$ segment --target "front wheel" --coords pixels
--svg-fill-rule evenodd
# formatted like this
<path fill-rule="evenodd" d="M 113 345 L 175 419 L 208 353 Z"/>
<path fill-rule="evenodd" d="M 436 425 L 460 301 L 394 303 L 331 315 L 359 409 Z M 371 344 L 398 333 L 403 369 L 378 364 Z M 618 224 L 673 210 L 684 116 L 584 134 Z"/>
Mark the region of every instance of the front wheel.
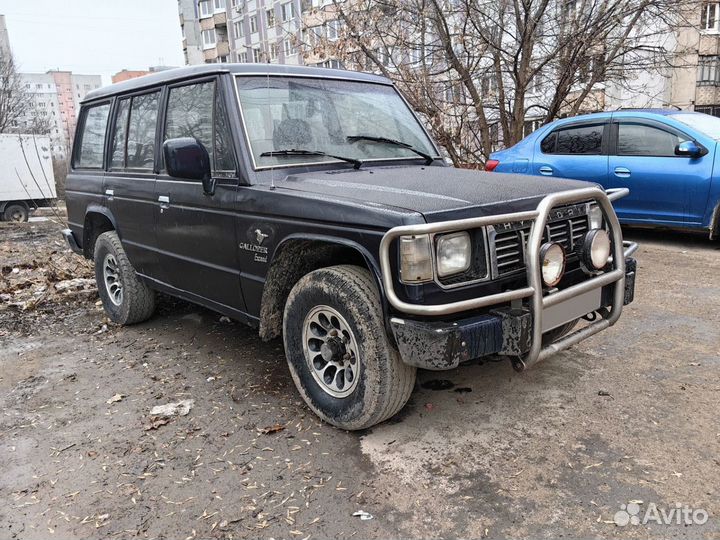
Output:
<path fill-rule="evenodd" d="M 416 368 L 403 364 L 398 352 L 386 335 L 379 293 L 368 271 L 355 266 L 339 265 L 314 271 L 303 277 L 290 292 L 284 312 L 283 330 L 286 355 L 292 377 L 301 395 L 309 407 L 321 418 L 331 424 L 344 429 L 353 430 L 368 428 L 393 416 L 405 405 L 414 387 Z"/>
<path fill-rule="evenodd" d="M 155 309 L 155 292 L 139 279 L 126 254 L 118 236 L 114 230 L 102 234 L 97 238 L 94 251 L 95 273 L 99 295 L 106 313 L 113 322 L 123 325 L 128 325 L 144 321 L 152 315 Z"/>

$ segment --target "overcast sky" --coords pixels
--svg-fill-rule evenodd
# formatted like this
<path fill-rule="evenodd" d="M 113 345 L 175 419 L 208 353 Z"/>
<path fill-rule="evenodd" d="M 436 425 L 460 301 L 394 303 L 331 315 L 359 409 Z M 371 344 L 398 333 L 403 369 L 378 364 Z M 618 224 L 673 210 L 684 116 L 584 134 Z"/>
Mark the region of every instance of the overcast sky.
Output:
<path fill-rule="evenodd" d="M 179 66 L 184 64 L 176 0 L 0 0 L 0 14 L 5 14 L 12 50 L 23 72 L 44 72 L 50 69 L 70 70 L 82 74 L 102 74 L 104 84 L 109 84 L 111 75 L 123 69 L 145 69 L 153 65 Z"/>

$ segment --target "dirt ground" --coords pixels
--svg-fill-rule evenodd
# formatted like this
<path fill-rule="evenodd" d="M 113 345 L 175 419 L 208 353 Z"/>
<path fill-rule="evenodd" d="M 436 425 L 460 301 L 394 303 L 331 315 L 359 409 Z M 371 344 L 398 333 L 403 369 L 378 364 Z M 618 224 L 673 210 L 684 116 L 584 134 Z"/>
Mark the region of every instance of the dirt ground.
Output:
<path fill-rule="evenodd" d="M 519 375 L 504 361 L 475 362 L 446 373 L 421 372 L 411 401 L 396 418 L 363 433 L 346 433 L 319 422 L 300 401 L 288 373 L 280 341 L 262 343 L 253 331 L 196 306 L 165 298 L 151 321 L 123 329 L 108 322 L 98 304 L 90 266 L 66 250 L 52 221 L 0 225 L 0 406 L 0 538 L 332 538 L 441 537 L 720 538 L 720 427 L 718 420 L 720 386 L 720 244 L 679 233 L 626 231 L 626 237 L 641 241 L 636 299 L 615 327 Z M 652 504 L 667 512 L 679 504 L 708 512 L 705 525 L 615 524 L 614 515 L 634 500 L 643 514 Z M 149 414 L 153 406 L 193 399 L 189 414 L 165 419 Z M 371 520 L 352 515 L 361 509 L 373 515 Z"/>

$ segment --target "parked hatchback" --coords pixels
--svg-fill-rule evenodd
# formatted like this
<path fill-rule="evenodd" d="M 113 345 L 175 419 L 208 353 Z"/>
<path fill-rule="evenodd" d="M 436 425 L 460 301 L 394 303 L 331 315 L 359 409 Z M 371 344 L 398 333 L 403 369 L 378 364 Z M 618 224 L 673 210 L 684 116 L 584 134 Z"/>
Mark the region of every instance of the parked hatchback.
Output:
<path fill-rule="evenodd" d="M 486 170 L 585 180 L 596 182 L 606 188 L 629 188 L 630 195 L 617 202 L 615 208 L 621 223 L 707 230 L 711 238 L 720 236 L 720 167 L 716 167 L 718 157 L 717 142 L 720 137 L 720 118 L 694 112 L 650 109 L 591 114 L 557 121 L 542 127 L 511 148 L 491 154 Z"/>

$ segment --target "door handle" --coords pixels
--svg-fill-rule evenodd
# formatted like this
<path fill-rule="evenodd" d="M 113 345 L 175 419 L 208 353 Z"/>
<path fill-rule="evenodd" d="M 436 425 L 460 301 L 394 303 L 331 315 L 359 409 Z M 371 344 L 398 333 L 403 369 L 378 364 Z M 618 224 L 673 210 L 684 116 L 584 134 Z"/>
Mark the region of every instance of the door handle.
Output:
<path fill-rule="evenodd" d="M 113 200 L 114 194 L 114 190 L 110 189 L 106 189 L 105 191 L 105 195 L 107 196 L 109 201 L 112 200 Z"/>
<path fill-rule="evenodd" d="M 553 170 L 551 167 L 547 166 L 543 166 L 539 168 L 539 170 L 540 174 L 545 175 L 551 175 L 553 174 Z"/>
<path fill-rule="evenodd" d="M 160 206 L 161 210 L 164 209 L 168 209 L 170 205 L 170 200 L 169 196 L 159 196 L 158 199 L 159 204 L 160 202 Z"/>
<path fill-rule="evenodd" d="M 631 172 L 628 168 L 622 167 L 616 167 L 614 170 L 615 175 L 622 178 L 627 178 L 631 176 Z"/>

